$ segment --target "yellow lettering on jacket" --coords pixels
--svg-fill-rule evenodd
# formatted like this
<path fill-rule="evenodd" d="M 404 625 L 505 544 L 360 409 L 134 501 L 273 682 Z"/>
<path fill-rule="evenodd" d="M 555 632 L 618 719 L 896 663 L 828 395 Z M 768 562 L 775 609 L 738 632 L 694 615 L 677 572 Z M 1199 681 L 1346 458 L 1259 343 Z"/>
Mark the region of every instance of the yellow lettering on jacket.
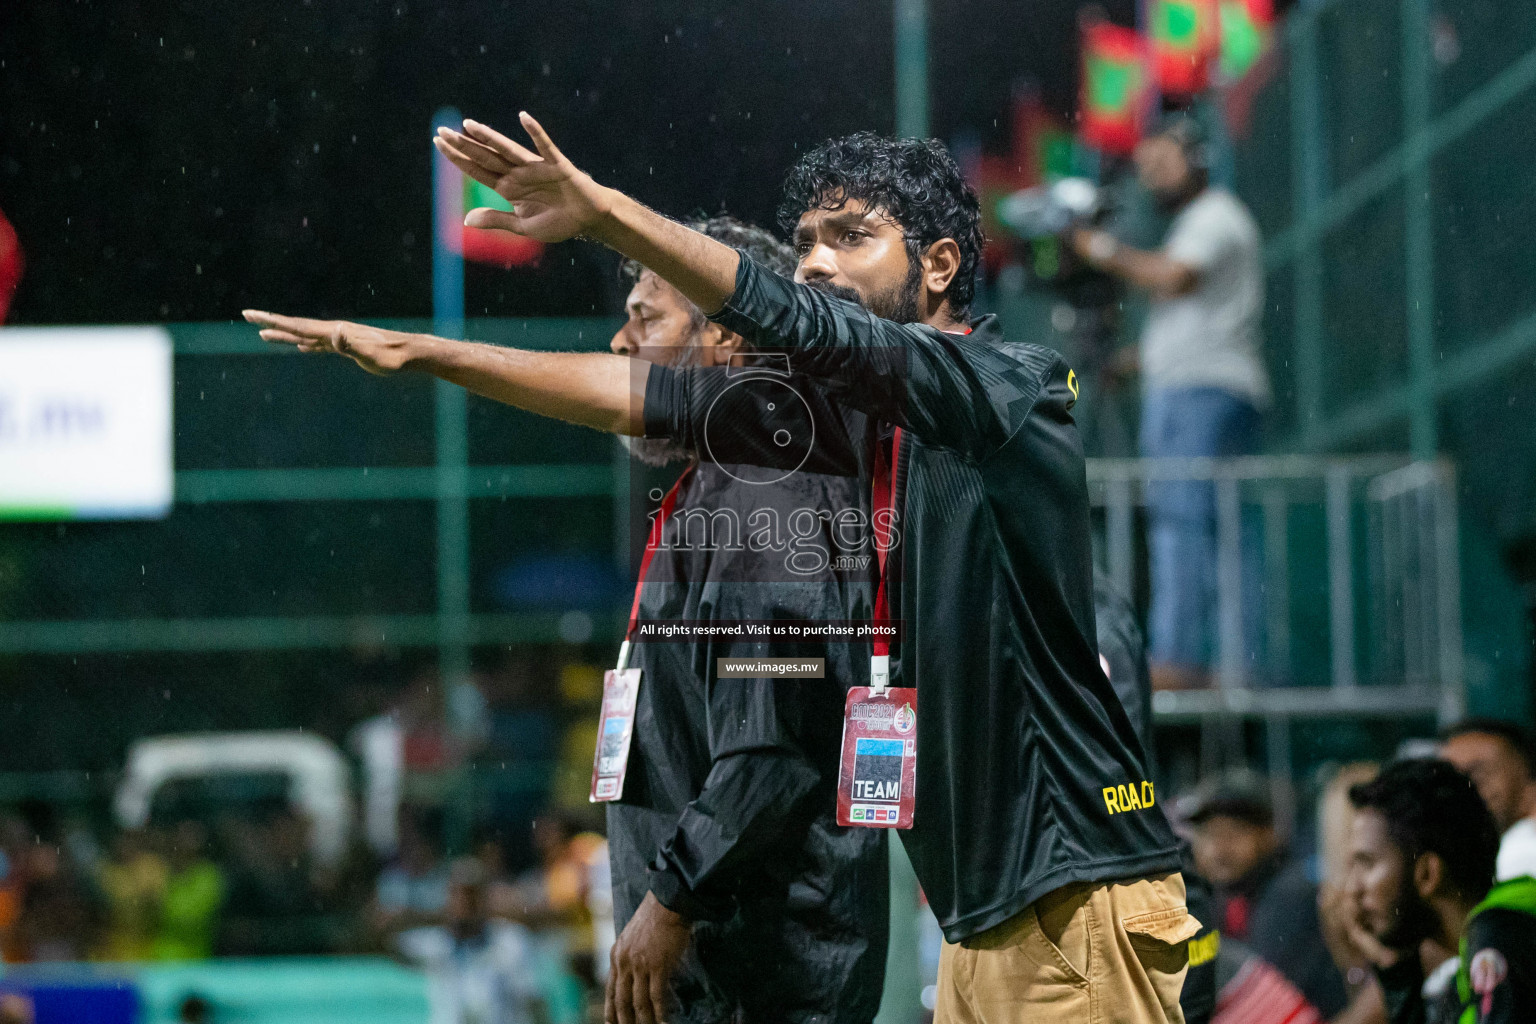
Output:
<path fill-rule="evenodd" d="M 1108 813 L 1113 814 L 1146 809 L 1155 805 L 1155 794 L 1153 784 L 1147 780 L 1143 780 L 1138 783 L 1124 784 L 1103 787 L 1102 793 Z"/>
<path fill-rule="evenodd" d="M 1215 959 L 1220 947 L 1220 931 L 1212 931 L 1211 933 L 1191 939 L 1188 944 L 1188 967 L 1197 967 Z"/>

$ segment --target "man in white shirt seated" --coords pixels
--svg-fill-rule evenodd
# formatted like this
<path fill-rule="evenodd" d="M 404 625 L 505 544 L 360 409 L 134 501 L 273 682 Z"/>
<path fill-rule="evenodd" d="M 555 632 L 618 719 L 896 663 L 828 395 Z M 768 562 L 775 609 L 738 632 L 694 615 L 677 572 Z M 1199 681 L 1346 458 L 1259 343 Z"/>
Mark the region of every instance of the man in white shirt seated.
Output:
<path fill-rule="evenodd" d="M 1502 834 L 1496 865 L 1496 877 L 1499 882 L 1526 875 L 1536 877 L 1536 750 L 1527 731 L 1512 723 L 1498 719 L 1470 718 L 1445 730 L 1441 735 L 1439 755 L 1471 778 Z"/>
<path fill-rule="evenodd" d="M 541 982 L 540 952 L 527 929 L 520 925 L 489 918 L 486 897 L 489 878 L 480 862 L 466 857 L 451 865 L 443 923 L 406 928 L 395 937 L 395 947 L 401 956 L 422 969 L 427 976 L 430 1024 L 531 1024 L 548 1018 Z"/>

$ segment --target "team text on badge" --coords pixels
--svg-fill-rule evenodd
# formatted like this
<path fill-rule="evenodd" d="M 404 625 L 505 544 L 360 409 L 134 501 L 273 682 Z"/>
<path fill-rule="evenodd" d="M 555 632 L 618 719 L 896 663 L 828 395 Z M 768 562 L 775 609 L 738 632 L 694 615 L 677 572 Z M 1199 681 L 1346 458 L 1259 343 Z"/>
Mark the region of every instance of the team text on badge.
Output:
<path fill-rule="evenodd" d="M 917 693 L 915 688 L 887 688 L 878 692 L 869 687 L 851 687 L 846 700 L 838 797 L 838 821 L 839 825 L 906 829 L 912 826 L 915 797 L 917 737 Z"/>

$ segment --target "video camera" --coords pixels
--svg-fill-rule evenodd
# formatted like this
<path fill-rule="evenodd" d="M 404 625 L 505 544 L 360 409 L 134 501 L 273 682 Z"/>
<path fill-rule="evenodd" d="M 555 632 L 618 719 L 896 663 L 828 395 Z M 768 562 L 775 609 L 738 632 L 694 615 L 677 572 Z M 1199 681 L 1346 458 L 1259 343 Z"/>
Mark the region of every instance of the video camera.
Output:
<path fill-rule="evenodd" d="M 1025 253 L 1023 261 L 1030 282 L 1049 290 L 1076 308 L 1100 307 L 1117 299 L 1118 283 L 1108 275 L 1088 265 L 1072 250 L 1068 236 L 1077 227 L 1098 227 L 1108 220 L 1116 205 L 1113 190 L 1081 177 L 1065 177 L 1053 183 L 1020 190 L 1003 199 L 997 206 L 998 219 L 1018 240 Z"/>

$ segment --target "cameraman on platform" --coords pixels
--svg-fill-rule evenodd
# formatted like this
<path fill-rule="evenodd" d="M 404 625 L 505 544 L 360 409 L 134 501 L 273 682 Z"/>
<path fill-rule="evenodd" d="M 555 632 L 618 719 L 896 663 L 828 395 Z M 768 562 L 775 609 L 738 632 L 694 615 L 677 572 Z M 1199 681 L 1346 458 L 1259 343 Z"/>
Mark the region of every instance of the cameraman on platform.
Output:
<path fill-rule="evenodd" d="M 1150 294 L 1151 304 L 1140 341 L 1139 362 L 1144 387 L 1140 445 L 1144 457 L 1219 457 L 1252 454 L 1259 450 L 1262 412 L 1270 403 L 1270 385 L 1259 352 L 1264 283 L 1259 232 L 1251 214 L 1233 194 L 1209 184 L 1205 142 L 1199 126 L 1187 115 L 1175 114 L 1140 143 L 1135 154 L 1139 178 L 1172 222 L 1162 247 L 1154 251 L 1132 249 L 1104 230 L 1079 226 L 1070 233 L 1071 246 L 1087 263 Z M 1216 546 L 1214 487 L 1206 481 L 1167 481 L 1148 486 L 1152 599 L 1148 626 L 1154 688 L 1184 688 L 1206 685 L 1213 662 Z M 1258 567 L 1244 552 L 1245 662 L 1256 657 Z"/>

